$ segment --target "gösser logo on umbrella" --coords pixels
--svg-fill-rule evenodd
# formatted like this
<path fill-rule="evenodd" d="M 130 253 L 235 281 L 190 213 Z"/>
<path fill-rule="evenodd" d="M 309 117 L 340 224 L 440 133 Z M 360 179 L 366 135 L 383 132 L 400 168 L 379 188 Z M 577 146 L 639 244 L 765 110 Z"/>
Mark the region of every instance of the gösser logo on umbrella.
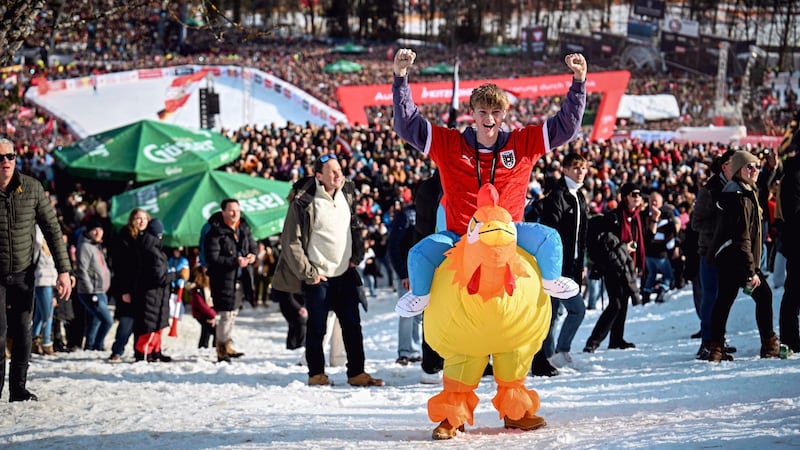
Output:
<path fill-rule="evenodd" d="M 111 218 L 115 227 L 123 227 L 127 221 L 128 215 L 133 208 L 142 208 L 161 220 L 164 226 L 164 246 L 196 246 L 203 226 L 211 215 L 220 210 L 219 203 L 226 198 L 234 198 L 239 201 L 242 214 L 249 225 L 255 239 L 262 239 L 281 232 L 288 207 L 287 198 L 292 183 L 265 179 L 239 173 L 229 173 L 222 171 L 208 171 L 201 173 L 161 181 L 111 197 Z"/>
<path fill-rule="evenodd" d="M 58 165 L 74 176 L 100 180 L 114 180 L 143 182 L 159 180 L 176 175 L 187 175 L 217 168 L 238 158 L 240 154 L 240 146 L 215 131 L 194 129 L 152 120 L 144 120 L 90 136 L 68 147 L 62 148 L 54 152 Z"/>

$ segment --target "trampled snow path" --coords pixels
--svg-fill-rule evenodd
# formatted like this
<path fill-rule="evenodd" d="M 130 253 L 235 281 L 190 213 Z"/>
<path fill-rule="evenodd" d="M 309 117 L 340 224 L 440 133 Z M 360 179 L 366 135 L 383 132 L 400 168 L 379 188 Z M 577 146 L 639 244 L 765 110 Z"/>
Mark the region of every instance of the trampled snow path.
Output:
<path fill-rule="evenodd" d="M 306 368 L 297 365 L 302 352 L 284 349 L 286 325 L 276 307 L 243 310 L 234 332 L 236 346 L 247 354 L 232 364 L 217 364 L 213 349 L 196 350 L 199 325 L 190 317 L 180 324 L 179 338 L 165 337 L 166 352 L 177 359 L 171 363 L 106 363 L 107 352 L 79 352 L 48 357 L 33 355 L 29 386 L 42 400 L 35 403 L 10 403 L 0 402 L 0 444 L 19 449 L 64 448 L 346 448 L 350 449 L 419 448 L 495 448 L 516 449 L 547 448 L 731 448 L 752 449 L 800 447 L 800 358 L 796 355 L 787 360 L 760 360 L 752 300 L 742 294 L 734 306 L 729 324 L 729 340 L 739 348 L 734 363 L 711 364 L 693 359 L 699 342 L 688 337 L 699 329 L 689 287 L 678 292 L 665 303 L 630 308 L 626 338 L 637 344 L 637 349 L 608 351 L 604 345 L 593 355 L 580 352 L 600 312 L 589 311 L 572 347 L 576 368 L 551 379 L 528 377 L 528 384 L 541 394 L 541 412 L 549 426 L 533 432 L 506 431 L 491 404 L 495 386 L 492 378 L 484 378 L 477 392 L 480 399 L 473 425 L 450 441 L 434 443 L 429 436 L 434 425 L 426 415 L 426 401 L 441 388 L 418 383 L 420 367 L 395 365 L 397 318 L 392 309 L 397 295 L 384 287 L 362 317 L 368 371 L 388 383 L 383 388 L 355 388 L 347 385 L 344 368 L 328 368 L 335 387 L 307 387 Z M 775 293 L 775 324 L 782 290 Z"/>

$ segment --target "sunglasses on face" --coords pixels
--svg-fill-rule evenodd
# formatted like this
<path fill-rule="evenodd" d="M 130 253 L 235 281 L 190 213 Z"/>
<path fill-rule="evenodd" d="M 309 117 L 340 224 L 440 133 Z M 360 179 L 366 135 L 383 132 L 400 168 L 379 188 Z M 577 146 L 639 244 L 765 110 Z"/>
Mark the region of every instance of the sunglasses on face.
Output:
<path fill-rule="evenodd" d="M 761 167 L 757 164 L 751 163 L 745 165 L 745 168 L 750 171 L 758 171 L 760 168 Z"/>
<path fill-rule="evenodd" d="M 14 161 L 16 157 L 16 154 L 14 153 L 8 153 L 6 154 L 0 154 L 0 162 L 4 158 L 9 161 Z"/>
<path fill-rule="evenodd" d="M 325 154 L 319 157 L 319 159 L 320 163 L 323 164 L 327 163 L 330 160 L 336 160 L 337 158 L 335 154 Z"/>
<path fill-rule="evenodd" d="M 635 198 L 642 197 L 641 192 L 636 191 L 634 192 L 633 192 L 629 195 Z"/>

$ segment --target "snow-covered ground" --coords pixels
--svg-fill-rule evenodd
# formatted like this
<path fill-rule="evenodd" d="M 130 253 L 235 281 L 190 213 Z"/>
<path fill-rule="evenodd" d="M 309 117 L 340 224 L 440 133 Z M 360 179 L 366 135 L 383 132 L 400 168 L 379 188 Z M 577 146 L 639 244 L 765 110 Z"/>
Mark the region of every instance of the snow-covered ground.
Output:
<path fill-rule="evenodd" d="M 164 109 L 164 102 L 168 88 L 175 76 L 151 79 L 145 79 L 123 83 L 100 86 L 96 92 L 90 87 L 72 90 L 52 91 L 36 98 L 37 102 L 60 118 L 65 119 L 79 136 L 85 137 L 145 119 L 158 120 L 158 111 Z M 274 91 L 245 89 L 242 78 L 218 77 L 214 84 L 215 91 L 219 94 L 220 110 L 215 129 L 223 128 L 236 129 L 248 124 L 268 125 L 273 123 L 282 128 L 288 121 L 301 124 L 313 119 L 310 114 L 295 102 Z M 199 92 L 195 91 L 183 107 L 167 118 L 165 122 L 196 128 L 200 128 L 199 103 Z M 199 87 L 205 87 L 207 82 L 201 82 Z"/>
<path fill-rule="evenodd" d="M 266 309 L 245 307 L 234 330 L 235 346 L 246 354 L 231 364 L 217 364 L 213 349 L 196 349 L 200 326 L 189 317 L 180 323 L 179 338 L 164 337 L 166 352 L 177 359 L 171 363 L 106 363 L 107 352 L 79 352 L 51 357 L 33 356 L 28 385 L 41 399 L 36 403 L 0 403 L 0 446 L 18 449 L 76 448 L 249 448 L 342 449 L 430 448 L 433 425 L 426 415 L 426 403 L 441 387 L 419 384 L 420 367 L 396 365 L 397 317 L 392 311 L 397 295 L 383 287 L 362 316 L 368 372 L 387 381 L 384 388 L 358 388 L 347 386 L 345 368 L 328 368 L 334 387 L 308 387 L 306 368 L 298 365 L 302 350 L 285 350 L 286 325 L 275 304 Z M 800 447 L 800 355 L 784 360 L 760 360 L 753 301 L 742 294 L 734 305 L 728 327 L 729 341 L 739 348 L 734 362 L 714 364 L 694 360 L 699 341 L 688 338 L 699 326 L 688 287 L 674 294 L 667 302 L 630 308 L 625 337 L 638 346 L 630 350 L 605 350 L 606 342 L 594 355 L 580 352 L 601 311 L 589 311 L 572 347 L 576 369 L 565 369 L 557 378 L 529 378 L 527 383 L 541 395 L 541 414 L 549 424 L 534 432 L 506 431 L 491 404 L 496 385 L 485 376 L 477 392 L 480 399 L 473 426 L 451 440 L 434 444 L 439 448 L 510 449 L 553 448 L 724 448 L 755 449 Z M 777 290 L 774 303 L 775 324 L 782 292 Z M 112 344 L 113 328 L 106 345 Z"/>

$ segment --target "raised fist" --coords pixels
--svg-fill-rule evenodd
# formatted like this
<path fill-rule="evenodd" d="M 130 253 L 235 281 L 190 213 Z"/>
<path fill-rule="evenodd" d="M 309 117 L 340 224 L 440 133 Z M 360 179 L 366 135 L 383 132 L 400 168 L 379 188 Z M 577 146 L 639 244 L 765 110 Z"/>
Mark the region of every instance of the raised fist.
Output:
<path fill-rule="evenodd" d="M 416 53 L 411 50 L 406 48 L 403 48 L 398 50 L 395 56 L 393 64 L 393 71 L 396 76 L 406 76 L 408 67 L 413 65 L 416 57 Z"/>
<path fill-rule="evenodd" d="M 579 53 L 574 53 L 566 56 L 565 61 L 566 65 L 573 71 L 574 75 L 574 79 L 577 81 L 585 81 L 588 68 L 587 67 L 587 63 L 583 55 Z"/>

